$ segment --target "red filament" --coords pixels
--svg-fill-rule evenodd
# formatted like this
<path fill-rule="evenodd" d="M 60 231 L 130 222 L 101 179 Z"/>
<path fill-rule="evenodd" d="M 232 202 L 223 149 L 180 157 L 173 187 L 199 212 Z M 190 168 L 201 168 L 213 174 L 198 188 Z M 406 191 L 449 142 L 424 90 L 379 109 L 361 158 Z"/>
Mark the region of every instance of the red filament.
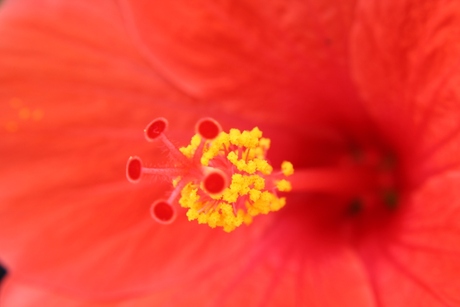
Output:
<path fill-rule="evenodd" d="M 197 124 L 197 128 L 196 126 L 197 133 L 205 139 L 211 140 L 217 137 L 221 131 L 221 127 L 217 121 L 211 118 L 202 118 Z"/>
<path fill-rule="evenodd" d="M 145 132 L 145 136 L 148 141 L 152 141 L 159 137 L 166 130 L 167 126 L 168 123 L 166 119 L 162 118 L 157 118 L 148 124 L 144 131 Z"/>
<path fill-rule="evenodd" d="M 167 202 L 163 200 L 160 200 L 156 202 L 151 206 L 151 214 L 154 219 L 158 222 L 162 224 L 169 224 L 173 222 L 175 218 L 175 209 Z"/>
<path fill-rule="evenodd" d="M 139 157 L 131 157 L 128 159 L 126 171 L 127 177 L 130 182 L 138 182 L 140 179 L 142 172 L 142 163 Z"/>

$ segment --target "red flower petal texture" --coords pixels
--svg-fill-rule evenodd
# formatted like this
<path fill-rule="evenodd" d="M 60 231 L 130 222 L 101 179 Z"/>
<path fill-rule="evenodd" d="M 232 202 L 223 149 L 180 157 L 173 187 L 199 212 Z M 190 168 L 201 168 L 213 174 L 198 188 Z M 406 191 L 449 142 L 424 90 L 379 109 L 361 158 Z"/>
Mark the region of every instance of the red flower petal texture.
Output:
<path fill-rule="evenodd" d="M 460 8 L 453 1 L 425 4 L 412 0 L 390 1 L 267 1 L 197 1 L 190 3 L 138 1 L 95 1 L 10 0 L 1 5 L 0 16 L 0 124 L 1 150 L 4 163 L 0 177 L 0 260 L 10 272 L 0 291 L 0 306 L 54 305 L 69 306 L 173 305 L 264 306 L 455 306 L 459 304 L 458 215 L 458 133 L 460 116 L 458 99 Z M 276 166 L 283 160 L 292 160 L 297 172 L 334 165 L 356 152 L 367 162 L 374 155 L 394 158 L 397 168 L 391 169 L 396 200 L 374 208 L 362 204 L 376 193 L 362 194 L 357 206 L 350 206 L 335 194 L 292 192 L 286 207 L 229 234 L 187 221 L 183 213 L 170 225 L 157 225 L 149 215 L 150 204 L 170 190 L 169 184 L 155 179 L 133 185 L 125 179 L 125 161 L 134 153 L 153 165 L 168 161 L 161 148 L 143 140 L 142 130 L 154 117 L 168 117 L 171 138 L 185 146 L 197 120 L 210 115 L 219 121 L 224 129 L 260 127 L 272 141 L 270 158 Z"/>

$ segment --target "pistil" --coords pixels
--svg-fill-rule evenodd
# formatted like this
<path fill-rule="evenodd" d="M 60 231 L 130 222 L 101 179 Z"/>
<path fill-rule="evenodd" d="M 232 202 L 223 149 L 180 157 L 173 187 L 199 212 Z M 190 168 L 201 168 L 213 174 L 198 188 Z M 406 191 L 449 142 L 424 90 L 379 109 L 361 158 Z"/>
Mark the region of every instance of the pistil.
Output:
<path fill-rule="evenodd" d="M 322 193 L 335 194 L 347 196 L 356 195 L 362 193 L 369 184 L 369 174 L 355 169 L 344 169 L 338 168 L 327 167 L 323 168 L 297 169 L 295 174 L 290 179 L 293 192 L 310 193 Z"/>
<path fill-rule="evenodd" d="M 158 200 L 153 203 L 150 211 L 153 219 L 162 224 L 169 224 L 173 222 L 176 216 L 176 203 L 187 210 L 186 215 L 190 221 L 197 220 L 199 224 L 206 224 L 213 228 L 222 227 L 224 231 L 230 232 L 243 224 L 250 224 L 255 216 L 279 210 L 286 204 L 285 197 L 279 197 L 277 192 L 287 192 L 291 190 L 291 184 L 286 178 L 294 173 L 292 163 L 284 162 L 280 171 L 273 173 L 273 168 L 265 158 L 270 145 L 270 140 L 262 137 L 262 133 L 257 127 L 248 132 L 231 129 L 228 133 L 223 132 L 218 122 L 210 118 L 203 118 L 196 125 L 196 132 L 188 146 L 176 148 L 166 135 L 168 124 L 165 118 L 158 118 L 149 123 L 144 132 L 148 142 L 161 142 L 168 150 L 173 160 L 169 165 L 159 168 L 146 168 L 139 157 L 129 157 L 126 172 L 129 182 L 137 183 L 144 174 L 165 177 L 171 182 L 174 188 L 168 198 L 164 200 Z"/>

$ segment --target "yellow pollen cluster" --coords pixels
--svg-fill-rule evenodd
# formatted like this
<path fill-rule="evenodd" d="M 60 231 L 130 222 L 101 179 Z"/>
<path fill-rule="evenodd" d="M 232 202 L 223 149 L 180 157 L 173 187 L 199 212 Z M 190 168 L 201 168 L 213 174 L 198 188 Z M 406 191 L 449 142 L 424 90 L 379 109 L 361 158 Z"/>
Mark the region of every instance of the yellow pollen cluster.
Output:
<path fill-rule="evenodd" d="M 215 167 L 230 175 L 229 185 L 219 194 L 208 194 L 204 189 L 201 182 L 188 182 L 181 192 L 180 205 L 188 209 L 187 214 L 189 221 L 196 220 L 200 224 L 208 224 L 211 228 L 222 227 L 224 231 L 230 232 L 243 224 L 249 225 L 255 216 L 280 210 L 285 204 L 285 198 L 276 196 L 276 190 L 286 192 L 291 190 L 291 183 L 283 178 L 292 174 L 293 170 L 292 163 L 284 162 L 282 166 L 282 171 L 274 175 L 272 166 L 265 159 L 266 153 L 270 146 L 270 140 L 262 137 L 262 133 L 257 127 L 249 131 L 242 131 L 232 128 L 229 133 L 221 132 L 215 140 L 204 140 L 204 146 L 200 147 L 201 139 L 197 134 L 192 139 L 190 145 L 179 149 L 186 157 L 191 158 L 196 154 L 199 147 L 203 149 L 200 161 L 203 167 Z"/>
<path fill-rule="evenodd" d="M 192 137 L 191 142 L 187 147 L 182 147 L 179 149 L 181 152 L 183 154 L 188 158 L 194 157 L 193 156 L 201 141 L 201 137 L 197 134 Z"/>
<path fill-rule="evenodd" d="M 288 192 L 292 190 L 292 187 L 290 182 L 284 179 L 283 179 L 276 182 L 276 185 L 279 191 L 286 192 Z"/>
<path fill-rule="evenodd" d="M 285 176 L 289 176 L 293 174 L 294 173 L 294 169 L 292 163 L 287 161 L 284 161 L 281 166 L 282 172 Z"/>

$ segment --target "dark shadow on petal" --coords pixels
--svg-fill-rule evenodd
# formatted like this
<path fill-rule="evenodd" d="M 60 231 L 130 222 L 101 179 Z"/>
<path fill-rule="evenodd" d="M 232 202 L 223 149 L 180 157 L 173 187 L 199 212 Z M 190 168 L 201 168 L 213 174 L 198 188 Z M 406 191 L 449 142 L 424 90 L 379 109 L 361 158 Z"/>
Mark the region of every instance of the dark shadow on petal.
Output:
<path fill-rule="evenodd" d="M 7 275 L 7 271 L 4 267 L 0 265 L 0 282 L 1 282 L 3 278 Z M 0 4 L 1 2 L 1 0 L 0 0 Z"/>

